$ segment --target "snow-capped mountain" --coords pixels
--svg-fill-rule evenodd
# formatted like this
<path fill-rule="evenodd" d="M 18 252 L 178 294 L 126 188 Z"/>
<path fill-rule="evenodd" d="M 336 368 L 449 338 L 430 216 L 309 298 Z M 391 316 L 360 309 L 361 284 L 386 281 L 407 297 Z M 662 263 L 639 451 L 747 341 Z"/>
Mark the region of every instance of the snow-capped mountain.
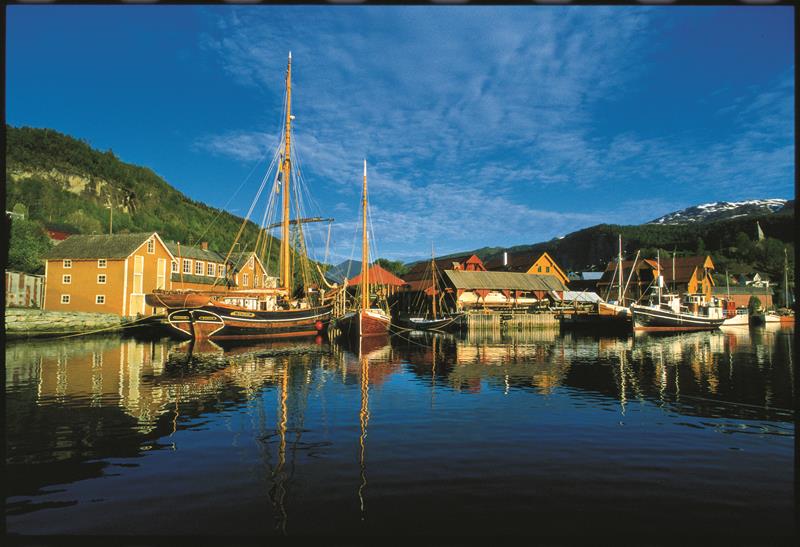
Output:
<path fill-rule="evenodd" d="M 673 212 L 652 221 L 646 224 L 676 224 L 706 222 L 732 218 L 754 214 L 772 213 L 780 210 L 789 202 L 784 199 L 761 199 L 736 202 L 714 202 L 690 207 L 680 211 Z"/>

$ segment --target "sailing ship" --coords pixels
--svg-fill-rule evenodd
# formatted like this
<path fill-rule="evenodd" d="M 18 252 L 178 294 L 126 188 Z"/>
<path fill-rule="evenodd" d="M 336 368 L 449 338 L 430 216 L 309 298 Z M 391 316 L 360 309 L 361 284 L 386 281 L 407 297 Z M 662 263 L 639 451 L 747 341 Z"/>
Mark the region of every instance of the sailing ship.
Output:
<path fill-rule="evenodd" d="M 297 179 L 293 158 L 292 141 L 291 86 L 292 60 L 290 51 L 288 61 L 286 79 L 285 122 L 282 140 L 276 153 L 275 194 L 281 193 L 282 211 L 279 268 L 279 287 L 241 290 L 203 291 L 155 291 L 145 296 L 148 305 L 167 309 L 166 323 L 177 333 L 196 339 L 235 339 L 300 337 L 317 335 L 326 329 L 331 317 L 333 290 L 326 294 L 324 289 L 316 289 L 305 284 L 303 298 L 294 298 L 295 288 L 293 283 L 290 236 L 290 225 L 298 225 L 298 233 L 302 222 L 316 219 L 290 219 L 290 201 L 292 181 Z M 256 245 L 268 241 L 266 232 L 271 226 L 262 225 Z M 226 259 L 226 264 L 238 242 L 234 241 Z M 266 181 L 266 177 L 255 199 L 257 200 Z M 242 232 L 246 218 L 236 240 Z"/>
<path fill-rule="evenodd" d="M 619 235 L 619 243 L 618 250 L 617 267 L 614 275 L 617 279 L 617 284 L 618 288 L 616 301 L 609 301 L 607 297 L 605 301 L 601 301 L 597 303 L 598 311 L 598 316 L 604 317 L 610 316 L 613 322 L 617 322 L 626 326 L 629 325 L 631 318 L 630 308 L 624 305 L 624 295 L 627 283 L 624 290 L 622 283 L 623 279 L 622 246 L 621 235 Z M 638 257 L 638 253 L 631 270 L 630 277 L 635 270 L 636 260 Z M 612 282 L 609 286 L 609 291 L 613 283 L 613 278 Z"/>
<path fill-rule="evenodd" d="M 631 304 L 633 329 L 644 331 L 677 331 L 712 330 L 720 327 L 725 319 L 722 308 L 716 298 L 707 303 L 705 296 L 701 294 L 685 294 L 683 302 L 677 294 L 663 293 L 663 278 L 660 274 L 660 256 L 657 256 L 658 266 L 658 274 L 656 286 L 651 293 L 649 304 Z"/>
<path fill-rule="evenodd" d="M 414 330 L 442 330 L 458 328 L 463 325 L 464 313 L 447 314 L 437 315 L 437 301 L 439 292 L 437 286 L 437 277 L 435 260 L 435 256 L 432 248 L 431 271 L 431 280 L 432 302 L 431 307 L 432 317 L 423 317 L 419 316 L 401 317 L 396 320 L 397 324 L 402 327 Z"/>
<path fill-rule="evenodd" d="M 369 246 L 367 226 L 367 206 L 368 202 L 367 187 L 367 163 L 364 159 L 362 207 L 362 249 L 360 295 L 355 309 L 344 314 L 337 321 L 337 326 L 343 334 L 355 338 L 370 336 L 384 336 L 388 334 L 391 318 L 385 310 L 371 305 L 369 277 Z"/>

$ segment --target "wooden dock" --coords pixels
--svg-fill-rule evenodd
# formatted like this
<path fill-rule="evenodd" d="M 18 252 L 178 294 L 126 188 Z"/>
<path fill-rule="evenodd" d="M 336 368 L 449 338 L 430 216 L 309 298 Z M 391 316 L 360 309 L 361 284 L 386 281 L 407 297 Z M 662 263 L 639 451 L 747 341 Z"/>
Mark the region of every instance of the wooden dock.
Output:
<path fill-rule="evenodd" d="M 507 311 L 478 311 L 476 312 L 467 312 L 466 317 L 468 330 L 522 330 L 534 328 L 551 328 L 560 326 L 555 313 L 515 313 Z"/>

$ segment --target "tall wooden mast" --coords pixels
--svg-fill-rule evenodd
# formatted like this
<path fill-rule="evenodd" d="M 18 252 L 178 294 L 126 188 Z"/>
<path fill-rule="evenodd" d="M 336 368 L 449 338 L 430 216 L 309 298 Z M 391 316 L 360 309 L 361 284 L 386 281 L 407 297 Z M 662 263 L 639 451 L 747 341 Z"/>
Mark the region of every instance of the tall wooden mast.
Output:
<path fill-rule="evenodd" d="M 369 266 L 369 253 L 367 229 L 367 163 L 365 158 L 364 162 L 363 185 L 362 210 L 363 219 L 362 238 L 362 260 L 361 283 L 361 310 L 365 310 L 369 309 L 369 280 L 368 276 Z"/>
<path fill-rule="evenodd" d="M 621 234 L 619 234 L 618 262 L 619 273 L 618 286 L 618 297 L 617 306 L 624 306 L 623 299 L 623 294 L 622 281 L 623 277 L 622 254 L 622 249 Z"/>
<path fill-rule="evenodd" d="M 432 244 L 432 259 L 431 263 L 432 281 L 432 288 L 433 292 L 432 299 L 432 307 L 433 319 L 435 320 L 437 316 L 436 304 L 437 294 L 436 282 L 435 265 L 435 256 L 434 252 L 433 243 Z"/>
<path fill-rule="evenodd" d="M 287 292 L 287 297 L 291 297 L 292 288 L 290 246 L 289 240 L 290 236 L 290 203 L 291 151 L 291 121 L 293 117 L 291 113 L 291 52 L 289 52 L 286 82 L 286 97 L 285 144 L 284 158 L 282 168 L 282 222 L 280 256 L 280 271 L 281 285 Z"/>

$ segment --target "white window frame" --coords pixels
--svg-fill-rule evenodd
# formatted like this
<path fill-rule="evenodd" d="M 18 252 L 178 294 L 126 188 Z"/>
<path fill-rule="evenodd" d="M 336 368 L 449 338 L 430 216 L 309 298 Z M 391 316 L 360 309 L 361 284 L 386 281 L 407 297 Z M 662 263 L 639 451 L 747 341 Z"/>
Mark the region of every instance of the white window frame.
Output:
<path fill-rule="evenodd" d="M 150 238 L 147 242 L 147 253 L 150 254 L 154 254 L 155 252 L 155 242 L 153 238 Z"/>
<path fill-rule="evenodd" d="M 69 304 L 70 302 L 70 295 L 68 294 L 61 294 L 60 304 Z"/>
<path fill-rule="evenodd" d="M 218 277 L 222 278 L 225 277 L 226 273 L 226 269 L 224 265 L 220 264 L 217 271 L 218 273 Z"/>
<path fill-rule="evenodd" d="M 204 263 L 205 262 L 197 260 L 199 261 L 195 261 L 194 275 L 201 276 L 205 275 L 204 274 Z"/>
<path fill-rule="evenodd" d="M 63 274 L 62 277 L 62 284 L 71 284 L 71 274 Z"/>
<path fill-rule="evenodd" d="M 207 275 L 211 277 L 214 277 L 216 272 L 216 267 L 215 263 L 211 262 L 207 262 Z"/>
<path fill-rule="evenodd" d="M 179 265 L 177 260 L 173 260 L 172 263 L 171 269 L 171 273 L 179 273 Z"/>
<path fill-rule="evenodd" d="M 106 284 L 107 282 L 107 275 L 105 274 L 98 274 L 97 277 L 97 284 Z M 102 277 L 102 281 L 101 279 Z"/>
<path fill-rule="evenodd" d="M 191 269 L 192 263 L 191 259 L 183 259 L 183 273 L 186 274 L 191 274 Z"/>
<path fill-rule="evenodd" d="M 100 305 L 104 305 L 105 303 L 105 295 L 103 294 L 99 295 L 96 295 L 95 300 L 95 304 Z"/>
<path fill-rule="evenodd" d="M 63 259 L 62 266 L 64 269 L 68 269 L 72 268 L 72 260 L 70 259 Z"/>
<path fill-rule="evenodd" d="M 103 269 L 107 268 L 107 260 L 105 259 L 98 259 L 98 262 L 97 267 Z"/>

